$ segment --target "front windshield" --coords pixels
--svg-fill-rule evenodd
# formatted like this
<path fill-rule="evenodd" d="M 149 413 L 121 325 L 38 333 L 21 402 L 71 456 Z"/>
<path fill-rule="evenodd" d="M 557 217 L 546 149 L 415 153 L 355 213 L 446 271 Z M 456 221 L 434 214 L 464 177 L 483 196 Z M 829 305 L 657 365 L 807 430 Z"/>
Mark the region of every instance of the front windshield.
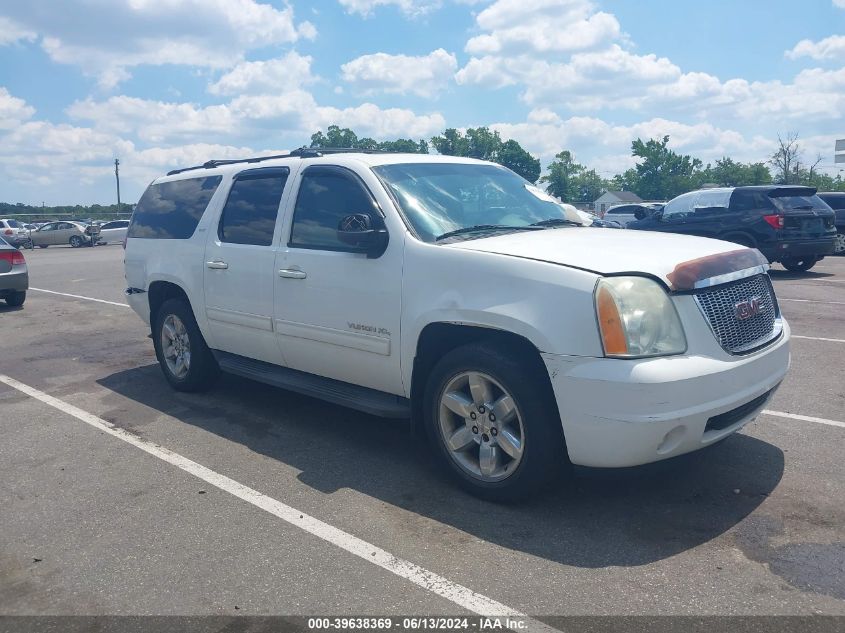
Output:
<path fill-rule="evenodd" d="M 439 236 L 458 230 L 476 226 L 524 227 L 546 220 L 558 220 L 585 223 L 575 214 L 570 212 L 544 192 L 504 167 L 481 164 L 437 163 L 406 163 L 380 166 L 372 168 L 394 195 L 408 221 L 422 240 L 432 243 Z"/>

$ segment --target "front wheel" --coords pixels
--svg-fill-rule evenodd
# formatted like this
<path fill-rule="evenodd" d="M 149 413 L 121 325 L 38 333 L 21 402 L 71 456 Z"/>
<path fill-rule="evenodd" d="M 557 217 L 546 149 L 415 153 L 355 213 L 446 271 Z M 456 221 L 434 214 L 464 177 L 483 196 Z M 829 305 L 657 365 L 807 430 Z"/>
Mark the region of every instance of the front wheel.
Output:
<path fill-rule="evenodd" d="M 802 257 L 792 257 L 784 258 L 781 262 L 785 269 L 792 272 L 805 272 L 811 269 L 820 259 L 816 256 L 806 256 Z"/>
<path fill-rule="evenodd" d="M 205 390 L 212 386 L 219 374 L 219 368 L 197 325 L 190 307 L 182 299 L 169 299 L 162 304 L 157 313 L 154 323 L 153 338 L 156 355 L 166 379 L 175 390 L 180 391 L 192 392 Z"/>
<path fill-rule="evenodd" d="M 74 235 L 70 237 L 69 242 L 70 246 L 74 248 L 80 248 L 83 244 L 83 240 L 79 235 Z"/>
<path fill-rule="evenodd" d="M 12 293 L 6 296 L 5 300 L 8 306 L 13 307 L 19 307 L 23 305 L 25 301 L 26 297 L 26 291 L 20 291 Z"/>
<path fill-rule="evenodd" d="M 427 384 L 424 406 L 425 424 L 436 454 L 441 462 L 461 486 L 477 496 L 494 501 L 510 501 L 524 499 L 541 490 L 561 472 L 560 467 L 568 463 L 558 411 L 545 370 L 540 363 L 514 359 L 525 355 L 512 353 L 489 343 L 465 345 L 445 355 L 433 369 Z"/>
<path fill-rule="evenodd" d="M 839 255 L 845 255 L 845 233 L 841 232 L 838 232 L 835 239 L 835 243 L 834 254 Z"/>

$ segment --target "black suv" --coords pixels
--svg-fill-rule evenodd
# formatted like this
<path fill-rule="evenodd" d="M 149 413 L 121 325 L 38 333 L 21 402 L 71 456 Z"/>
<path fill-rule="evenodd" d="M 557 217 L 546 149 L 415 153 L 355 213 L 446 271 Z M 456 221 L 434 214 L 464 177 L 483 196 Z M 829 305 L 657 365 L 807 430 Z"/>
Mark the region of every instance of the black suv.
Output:
<path fill-rule="evenodd" d="M 845 255 L 845 192 L 832 192 L 828 193 L 820 193 L 817 195 L 835 211 L 835 224 L 837 233 L 834 253 L 838 255 Z"/>
<path fill-rule="evenodd" d="M 770 185 L 727 188 L 704 189 L 683 194 L 668 202 L 662 210 L 648 217 L 639 218 L 627 225 L 627 229 L 673 232 L 720 239 L 759 249 L 770 262 L 781 262 L 786 269 L 792 271 L 807 271 L 826 255 L 833 254 L 837 230 L 834 223 L 834 212 L 816 193 L 816 189 L 811 187 Z"/>

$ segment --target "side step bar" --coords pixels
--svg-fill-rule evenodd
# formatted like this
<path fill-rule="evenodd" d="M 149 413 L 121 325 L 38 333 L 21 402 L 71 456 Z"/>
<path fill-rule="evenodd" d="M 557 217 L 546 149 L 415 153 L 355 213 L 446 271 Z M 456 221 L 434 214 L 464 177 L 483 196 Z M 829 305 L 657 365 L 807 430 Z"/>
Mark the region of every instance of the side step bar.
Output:
<path fill-rule="evenodd" d="M 295 370 L 221 351 L 212 350 L 222 371 L 288 390 L 377 416 L 391 418 L 409 418 L 411 414 L 410 402 L 407 398 Z"/>

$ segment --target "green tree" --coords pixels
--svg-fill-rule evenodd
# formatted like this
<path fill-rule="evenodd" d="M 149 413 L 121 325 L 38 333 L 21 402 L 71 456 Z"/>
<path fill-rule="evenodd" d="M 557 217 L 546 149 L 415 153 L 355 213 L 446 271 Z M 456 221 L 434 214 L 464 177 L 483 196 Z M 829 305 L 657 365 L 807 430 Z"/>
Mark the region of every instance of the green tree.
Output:
<path fill-rule="evenodd" d="M 540 176 L 541 170 L 541 165 L 540 160 L 533 157 L 530 153 L 525 150 L 514 140 L 509 140 L 501 145 L 496 158 L 496 162 L 510 169 L 530 182 L 535 183 Z"/>
<path fill-rule="evenodd" d="M 588 170 L 584 169 L 572 179 L 573 202 L 592 203 L 610 188 L 610 183 L 604 179 L 593 169 Z"/>
<path fill-rule="evenodd" d="M 350 128 L 341 128 L 336 125 L 330 125 L 325 135 L 321 130 L 311 136 L 311 148 L 327 148 L 331 147 L 340 148 L 358 148 L 359 142 L 357 135 Z"/>
<path fill-rule="evenodd" d="M 446 155 L 467 157 L 496 162 L 507 167 L 531 182 L 536 182 L 540 174 L 540 162 L 520 146 L 516 140 L 510 140 L 503 142 L 499 133 L 486 127 L 468 128 L 465 134 L 454 128 L 447 129 L 442 134 L 431 139 L 431 145 L 441 154 Z"/>
<path fill-rule="evenodd" d="M 555 156 L 555 160 L 548 165 L 548 173 L 541 178 L 539 182 L 548 183 L 547 190 L 551 195 L 560 198 L 564 203 L 580 199 L 579 193 L 576 189 L 576 178 L 586 168 L 576 162 L 571 152 L 567 150 L 563 150 Z"/>
<path fill-rule="evenodd" d="M 649 200 L 670 199 L 680 194 L 693 189 L 700 185 L 701 161 L 688 155 L 681 155 L 668 148 L 669 136 L 667 135 L 660 140 L 652 139 L 645 142 L 638 138 L 632 144 L 632 155 L 640 159 L 636 166 L 637 182 L 634 190 L 642 199 Z"/>

